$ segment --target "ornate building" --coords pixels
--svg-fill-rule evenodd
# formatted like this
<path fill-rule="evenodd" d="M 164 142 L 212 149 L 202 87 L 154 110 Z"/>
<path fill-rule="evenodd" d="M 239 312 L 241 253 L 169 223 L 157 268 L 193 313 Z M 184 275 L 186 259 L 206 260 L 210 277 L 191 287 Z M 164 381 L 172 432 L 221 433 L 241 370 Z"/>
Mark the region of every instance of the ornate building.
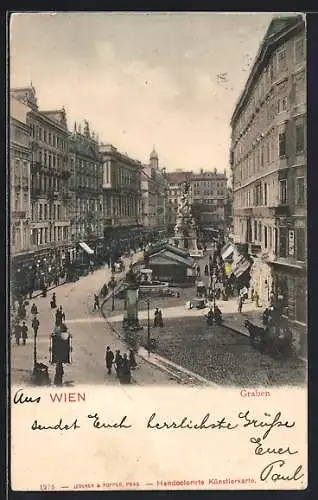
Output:
<path fill-rule="evenodd" d="M 236 242 L 248 244 L 254 259 L 252 271 L 252 285 L 259 293 L 263 306 L 267 305 L 272 293 L 282 295 L 285 307 L 285 312 L 294 328 L 302 331 L 306 330 L 307 289 L 306 276 L 307 272 L 306 257 L 306 163 L 306 47 L 305 24 L 303 16 L 275 17 L 270 24 L 260 48 L 248 79 L 234 111 L 231 122 L 232 131 L 231 164 L 233 175 L 234 213 L 234 231 Z"/>
<path fill-rule="evenodd" d="M 68 212 L 69 188 L 68 184 L 70 175 L 68 161 L 69 157 L 68 144 L 68 134 L 65 110 L 40 111 L 38 107 L 35 89 L 31 85 L 30 87 L 11 90 L 11 96 L 28 106 L 30 110 L 27 115 L 26 122 L 29 128 L 31 147 L 31 212 L 30 235 L 30 245 L 34 252 L 38 267 L 46 272 L 48 267 L 61 267 L 65 260 L 70 240 L 69 228 L 70 224 Z"/>
<path fill-rule="evenodd" d="M 16 269 L 24 262 L 28 262 L 32 257 L 33 253 L 31 249 L 30 232 L 31 212 L 31 178 L 30 165 L 31 153 L 29 128 L 27 124 L 27 115 L 30 110 L 28 106 L 11 96 L 10 103 L 10 171 L 11 217 L 11 256 L 13 265 Z"/>
<path fill-rule="evenodd" d="M 70 169 L 71 173 L 70 182 L 71 203 L 70 208 L 71 232 L 71 240 L 73 244 L 72 253 L 72 260 L 78 252 L 85 252 L 89 255 L 91 250 L 96 255 L 102 252 L 103 229 L 103 192 L 102 188 L 103 174 L 101 156 L 99 152 L 99 147 L 98 140 L 94 133 L 90 132 L 88 122 L 85 122 L 82 134 L 81 126 L 75 123 L 73 132 L 70 136 Z"/>
<path fill-rule="evenodd" d="M 167 172 L 166 177 L 168 184 L 168 192 L 167 211 L 166 222 L 168 227 L 171 232 L 173 232 L 177 217 L 178 207 L 178 200 L 182 195 L 185 182 L 189 179 L 193 172 L 188 172 L 180 170 L 176 170 L 175 172 Z M 190 194 L 191 197 L 191 191 Z"/>
<path fill-rule="evenodd" d="M 126 154 L 120 153 L 117 148 L 109 144 L 100 144 L 100 152 L 102 156 L 103 172 L 103 178 L 102 182 L 103 190 L 103 214 L 104 236 L 107 244 L 107 239 L 110 233 L 119 238 L 120 232 L 127 234 L 133 234 L 136 228 L 142 224 L 141 207 L 141 173 L 142 167 L 141 162 L 131 158 Z"/>
<path fill-rule="evenodd" d="M 160 230 L 166 230 L 167 214 L 167 206 L 168 184 L 167 182 L 165 168 L 159 168 L 159 158 L 157 153 L 154 148 L 150 155 L 149 164 L 142 167 L 141 180 L 142 202 L 142 218 L 143 224 L 146 228 Z"/>
<path fill-rule="evenodd" d="M 193 173 L 190 178 L 192 194 L 193 212 L 197 219 L 197 222 L 202 232 L 209 231 L 213 233 L 215 237 L 219 237 L 223 238 L 225 227 L 225 208 L 228 196 L 227 189 L 227 177 L 225 169 L 222 173 L 215 169 L 212 171 L 205 171 L 202 170 L 198 173 Z"/>

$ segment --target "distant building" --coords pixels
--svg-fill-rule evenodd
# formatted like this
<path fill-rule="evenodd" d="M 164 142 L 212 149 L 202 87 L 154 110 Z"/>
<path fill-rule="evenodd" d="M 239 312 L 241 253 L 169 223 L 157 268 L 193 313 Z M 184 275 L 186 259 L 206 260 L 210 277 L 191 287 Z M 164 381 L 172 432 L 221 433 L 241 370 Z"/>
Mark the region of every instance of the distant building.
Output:
<path fill-rule="evenodd" d="M 272 294 L 282 295 L 286 314 L 295 329 L 305 331 L 307 327 L 307 266 L 306 262 L 307 246 L 306 234 L 307 216 L 306 196 L 307 176 L 306 139 L 306 47 L 305 22 L 302 16 L 274 18 L 268 28 L 245 86 L 236 106 L 231 121 L 232 134 L 231 165 L 233 176 L 234 210 L 234 233 L 236 243 L 247 244 L 254 260 L 251 286 L 258 292 L 263 307 L 269 303 Z"/>
<path fill-rule="evenodd" d="M 118 230 L 125 231 L 127 235 L 137 228 L 142 225 L 141 202 L 141 178 L 142 166 L 141 162 L 131 158 L 126 154 L 119 152 L 117 148 L 110 144 L 105 145 L 101 144 L 99 149 L 102 156 L 103 170 L 103 178 L 102 182 L 103 190 L 103 218 L 104 236 L 106 240 L 110 233 L 116 231 L 117 235 L 119 234 Z"/>
<path fill-rule="evenodd" d="M 166 227 L 168 192 L 168 185 L 166 177 L 165 169 L 159 167 L 159 158 L 157 153 L 154 148 L 150 155 L 149 164 L 142 166 L 141 181 L 142 203 L 142 219 L 144 227 L 160 230 L 165 230 Z"/>
<path fill-rule="evenodd" d="M 215 236 L 223 237 L 224 231 L 226 229 L 225 212 L 228 197 L 227 188 L 227 178 L 226 171 L 220 172 L 215 169 L 212 171 L 204 171 L 203 169 L 198 173 L 193 173 L 190 178 L 190 182 L 192 193 L 193 212 L 197 219 L 197 222 L 200 227 L 201 231 L 206 231 L 210 230 L 215 233 Z"/>
<path fill-rule="evenodd" d="M 87 252 L 87 246 L 82 244 L 84 241 L 93 252 L 95 256 L 102 252 L 103 228 L 103 192 L 102 187 L 103 173 L 101 156 L 99 152 L 99 146 L 94 133 L 90 132 L 88 122 L 85 122 L 82 133 L 81 126 L 75 123 L 73 132 L 70 136 L 70 168 L 71 172 L 70 183 L 70 190 L 72 198 L 70 206 L 71 230 L 71 240 L 73 244 L 74 257 L 79 252 Z"/>
<path fill-rule="evenodd" d="M 181 195 L 182 194 L 185 182 L 189 180 L 191 176 L 192 172 L 188 171 L 177 170 L 173 172 L 167 172 L 166 177 L 168 185 L 168 194 L 167 213 L 166 222 L 169 229 L 172 230 L 176 222 L 177 213 L 178 209 L 178 200 Z"/>

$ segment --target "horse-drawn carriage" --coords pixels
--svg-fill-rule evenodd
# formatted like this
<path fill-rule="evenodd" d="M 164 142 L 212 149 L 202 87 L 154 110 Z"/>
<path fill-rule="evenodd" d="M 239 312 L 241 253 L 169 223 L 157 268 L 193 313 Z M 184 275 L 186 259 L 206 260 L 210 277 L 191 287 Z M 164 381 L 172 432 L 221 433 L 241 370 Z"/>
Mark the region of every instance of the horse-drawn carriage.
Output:
<path fill-rule="evenodd" d="M 276 357 L 288 357 L 299 354 L 300 348 L 300 344 L 298 335 L 291 331 L 286 320 L 283 318 L 276 322 L 270 322 L 264 327 L 255 324 L 248 320 L 246 320 L 244 324 L 249 332 L 251 344 L 261 352 L 269 354 Z"/>

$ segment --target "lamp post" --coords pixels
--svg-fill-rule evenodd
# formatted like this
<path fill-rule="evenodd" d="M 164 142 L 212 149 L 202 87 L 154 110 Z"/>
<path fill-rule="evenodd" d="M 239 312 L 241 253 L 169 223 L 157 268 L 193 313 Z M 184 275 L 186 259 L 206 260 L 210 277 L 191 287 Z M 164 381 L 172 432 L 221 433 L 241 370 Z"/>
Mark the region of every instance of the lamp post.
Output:
<path fill-rule="evenodd" d="M 151 300 L 147 299 L 147 342 L 148 358 L 150 355 L 150 301 Z"/>
<path fill-rule="evenodd" d="M 115 309 L 115 295 L 114 288 L 112 288 L 112 311 L 116 310 Z"/>
<path fill-rule="evenodd" d="M 37 357 L 37 330 L 38 329 L 34 328 L 34 342 L 33 359 L 33 371 L 34 375 L 36 373 Z"/>
<path fill-rule="evenodd" d="M 215 292 L 215 288 L 217 279 L 216 273 L 215 275 L 215 270 L 213 267 L 213 273 L 211 281 L 212 281 L 213 297 L 213 307 L 215 311 L 215 298 L 216 300 L 215 294 L 216 296 Z"/>

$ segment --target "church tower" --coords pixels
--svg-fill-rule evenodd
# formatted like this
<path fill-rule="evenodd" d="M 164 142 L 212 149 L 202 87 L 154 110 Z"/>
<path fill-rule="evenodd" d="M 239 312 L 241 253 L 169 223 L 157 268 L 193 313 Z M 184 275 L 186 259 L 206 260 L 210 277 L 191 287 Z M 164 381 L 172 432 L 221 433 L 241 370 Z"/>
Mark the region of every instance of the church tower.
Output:
<path fill-rule="evenodd" d="M 155 169 L 158 169 L 159 167 L 159 159 L 158 154 L 155 149 L 155 146 L 153 146 L 153 149 L 150 155 L 150 166 Z"/>

